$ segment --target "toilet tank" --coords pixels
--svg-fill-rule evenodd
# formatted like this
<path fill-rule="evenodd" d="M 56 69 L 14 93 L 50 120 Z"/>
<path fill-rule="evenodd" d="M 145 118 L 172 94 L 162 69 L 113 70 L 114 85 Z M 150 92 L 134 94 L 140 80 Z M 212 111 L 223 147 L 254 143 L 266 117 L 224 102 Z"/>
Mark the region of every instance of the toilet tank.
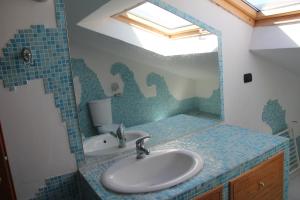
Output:
<path fill-rule="evenodd" d="M 111 100 L 110 98 L 106 98 L 108 99 L 96 100 L 88 102 L 88 104 L 90 112 L 92 119 L 93 125 L 96 127 L 109 124 L 112 124 L 112 117 L 111 104 Z"/>

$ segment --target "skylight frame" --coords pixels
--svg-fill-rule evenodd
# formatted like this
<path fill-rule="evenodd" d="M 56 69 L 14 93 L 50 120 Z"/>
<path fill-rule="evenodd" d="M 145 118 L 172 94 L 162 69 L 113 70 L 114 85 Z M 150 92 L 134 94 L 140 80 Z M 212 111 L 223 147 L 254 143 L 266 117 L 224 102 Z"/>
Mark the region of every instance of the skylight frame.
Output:
<path fill-rule="evenodd" d="M 299 5 L 300 3 L 298 0 L 297 1 L 293 0 L 288 0 L 291 2 L 279 2 L 281 1 L 273 2 L 267 2 L 258 4 L 258 2 L 256 5 L 254 1 L 252 0 L 243 0 L 244 2 L 249 4 L 251 6 L 257 10 L 262 12 L 264 11 L 277 10 L 288 7 L 292 7 L 296 5 Z M 292 10 L 290 11 L 287 12 L 296 11 L 298 10 L 296 10 Z M 281 12 L 277 13 L 275 14 L 281 14 Z M 270 8 L 267 8 L 268 7 Z"/>
<path fill-rule="evenodd" d="M 264 26 L 289 23 L 300 22 L 300 10 L 288 12 L 272 14 L 266 14 L 266 13 L 259 10 L 254 6 L 250 4 L 247 0 L 210 0 L 213 2 L 231 13 L 252 26 Z"/>
<path fill-rule="evenodd" d="M 172 30 L 187 27 L 192 25 L 192 23 L 176 15 L 149 2 L 144 2 L 144 3 L 131 9 L 127 11 L 128 13 L 144 19 L 151 22 L 161 26 L 169 30 Z"/>
<path fill-rule="evenodd" d="M 211 34 L 211 33 L 203 29 L 198 26 L 193 24 L 173 29 L 169 29 L 159 24 L 148 20 L 139 16 L 130 13 L 130 9 L 131 10 L 143 4 L 147 3 L 147 1 L 145 1 L 127 9 L 123 11 L 112 16 L 112 18 L 138 28 L 155 33 L 168 38 L 171 39 L 179 39 L 183 38 L 200 36 L 205 35 Z M 163 8 L 158 7 L 158 8 L 162 9 Z M 181 18 L 184 20 L 186 19 Z"/>

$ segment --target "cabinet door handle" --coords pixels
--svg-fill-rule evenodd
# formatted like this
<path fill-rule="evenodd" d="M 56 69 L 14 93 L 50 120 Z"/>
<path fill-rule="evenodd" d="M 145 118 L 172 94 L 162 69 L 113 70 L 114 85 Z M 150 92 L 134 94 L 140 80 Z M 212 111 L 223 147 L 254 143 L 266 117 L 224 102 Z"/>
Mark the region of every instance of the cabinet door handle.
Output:
<path fill-rule="evenodd" d="M 2 178 L 0 176 L 0 184 L 2 184 Z"/>
<path fill-rule="evenodd" d="M 264 188 L 265 187 L 265 183 L 262 181 L 260 181 L 259 184 L 260 188 Z"/>

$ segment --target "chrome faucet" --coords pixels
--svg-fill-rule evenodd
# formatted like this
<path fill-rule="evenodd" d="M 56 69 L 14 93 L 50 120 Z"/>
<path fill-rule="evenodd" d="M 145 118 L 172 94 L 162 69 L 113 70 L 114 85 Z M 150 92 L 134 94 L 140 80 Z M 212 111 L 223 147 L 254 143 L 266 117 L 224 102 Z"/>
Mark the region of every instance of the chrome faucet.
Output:
<path fill-rule="evenodd" d="M 144 140 L 148 138 L 150 138 L 150 136 L 145 136 L 141 138 L 139 138 L 136 142 L 136 151 L 137 155 L 136 158 L 138 159 L 142 159 L 146 156 L 144 155 L 149 155 L 150 153 L 150 151 L 144 147 Z"/>
<path fill-rule="evenodd" d="M 123 123 L 121 123 L 117 129 L 116 132 L 110 131 L 109 133 L 118 139 L 119 145 L 118 147 L 120 148 L 124 148 L 126 145 L 126 140 L 124 132 L 125 130 Z"/>

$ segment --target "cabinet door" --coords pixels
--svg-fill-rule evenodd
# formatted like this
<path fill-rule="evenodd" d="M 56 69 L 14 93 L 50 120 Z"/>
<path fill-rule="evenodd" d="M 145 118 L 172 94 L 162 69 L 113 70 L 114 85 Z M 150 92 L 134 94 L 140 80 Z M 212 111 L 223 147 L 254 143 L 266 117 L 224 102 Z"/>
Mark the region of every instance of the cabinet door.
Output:
<path fill-rule="evenodd" d="M 222 199 L 223 186 L 220 186 L 200 196 L 194 198 L 194 200 L 222 200 L 223 198 Z"/>
<path fill-rule="evenodd" d="M 16 200 L 15 190 L 14 190 L 12 178 L 10 171 L 7 155 L 5 147 L 4 138 L 1 127 L 1 122 L 0 125 L 0 199 L 3 200 Z"/>
<path fill-rule="evenodd" d="M 230 182 L 230 199 L 233 200 L 283 200 L 283 183 L 284 175 L 283 177 L 284 163 L 284 153 L 282 152 L 278 154 L 265 161 L 261 164 L 231 181 Z"/>

